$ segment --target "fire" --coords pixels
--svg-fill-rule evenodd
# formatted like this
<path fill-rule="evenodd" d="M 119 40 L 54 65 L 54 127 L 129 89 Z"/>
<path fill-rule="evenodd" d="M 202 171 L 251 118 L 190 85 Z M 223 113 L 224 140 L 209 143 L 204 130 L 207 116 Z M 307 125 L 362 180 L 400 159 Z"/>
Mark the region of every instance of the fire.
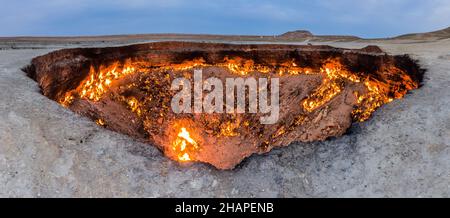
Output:
<path fill-rule="evenodd" d="M 96 122 L 97 125 L 101 126 L 105 126 L 105 121 L 102 119 L 97 119 Z"/>
<path fill-rule="evenodd" d="M 66 93 L 65 97 L 59 102 L 64 106 L 69 106 L 74 99 L 75 92 L 80 98 L 95 101 L 99 101 L 103 94 L 106 93 L 109 88 L 114 80 L 117 80 L 127 75 L 135 73 L 136 70 L 129 61 L 126 61 L 124 65 L 121 68 L 119 63 L 117 62 L 107 67 L 101 66 L 98 72 L 91 65 L 89 75 L 80 85 L 76 90 Z"/>
<path fill-rule="evenodd" d="M 211 67 L 213 66 L 225 68 L 234 73 L 240 75 L 246 75 L 251 72 L 260 72 L 262 73 L 277 72 L 281 75 L 288 74 L 292 75 L 305 74 L 309 74 L 314 71 L 312 69 L 299 67 L 293 60 L 282 63 L 277 66 L 270 66 L 255 64 L 253 60 L 248 60 L 238 57 L 230 58 L 226 57 L 223 62 L 215 64 L 207 64 L 204 59 L 200 58 L 184 61 L 181 63 L 162 66 L 148 66 L 144 63 L 133 62 L 130 60 L 126 60 L 123 64 L 116 62 L 108 66 L 100 66 L 98 70 L 91 66 L 88 77 L 74 90 L 67 92 L 59 101 L 62 105 L 66 107 L 70 105 L 76 97 L 92 101 L 99 101 L 112 85 L 114 81 L 121 79 L 125 76 L 139 72 L 141 68 L 143 69 L 151 67 L 156 71 L 166 70 L 183 71 L 190 70 L 199 67 Z"/>
<path fill-rule="evenodd" d="M 120 78 L 129 74 L 134 73 L 135 69 L 134 67 L 128 66 L 123 67 L 121 71 L 117 69 L 117 62 L 107 69 L 101 71 L 96 75 L 95 70 L 91 67 L 89 79 L 82 84 L 80 97 L 85 98 L 96 101 L 100 100 L 101 96 L 105 93 L 107 89 L 111 84 L 112 81 Z"/>
<path fill-rule="evenodd" d="M 177 139 L 173 142 L 172 146 L 173 152 L 174 150 L 177 154 L 178 160 L 181 161 L 188 161 L 192 160 L 192 159 L 189 154 L 189 153 L 198 149 L 198 145 L 196 141 L 192 138 L 186 128 L 182 127 L 179 132 L 177 136 Z"/>
<path fill-rule="evenodd" d="M 136 113 L 139 117 L 141 114 L 141 110 L 139 105 L 139 101 L 136 98 L 132 97 L 127 101 L 127 103 L 132 112 Z"/>
<path fill-rule="evenodd" d="M 407 91 L 417 88 L 418 86 L 407 73 L 395 67 L 389 67 L 385 69 L 382 75 L 386 75 L 384 81 L 369 77 L 363 78 L 355 73 L 348 71 L 341 63 L 338 59 L 330 59 L 321 67 L 320 72 L 325 75 L 325 77 L 322 84 L 306 99 L 302 103 L 303 108 L 308 112 L 312 112 L 313 111 L 330 101 L 342 91 L 345 84 L 350 82 L 355 83 L 363 83 L 367 90 L 367 93 L 359 95 L 360 94 L 355 93 L 357 100 L 357 106 L 352 113 L 354 119 L 361 122 L 367 120 L 375 110 L 384 104 L 392 102 L 394 98 L 401 98 L 405 95 Z M 392 74 L 402 79 L 400 80 L 396 80 L 388 79 Z"/>
<path fill-rule="evenodd" d="M 257 64 L 252 60 L 236 57 L 231 58 L 225 57 L 223 61 L 213 64 L 208 63 L 202 58 L 187 60 L 180 63 L 167 65 L 162 64 L 153 66 L 146 63 L 138 62 L 133 62 L 129 60 L 122 63 L 116 62 L 108 66 L 100 66 L 98 69 L 91 67 L 87 78 L 75 89 L 66 93 L 59 101 L 64 106 L 69 106 L 76 98 L 94 101 L 99 101 L 102 97 L 115 82 L 125 76 L 139 72 L 149 72 L 144 70 L 150 68 L 154 71 L 165 71 L 169 70 L 180 71 L 184 71 L 199 67 L 221 67 L 227 69 L 237 75 L 246 75 L 252 72 L 268 73 L 272 72 L 280 76 L 286 75 L 319 74 L 324 76 L 322 84 L 311 93 L 307 98 L 300 102 L 300 106 L 307 112 L 310 113 L 331 101 L 342 92 L 347 84 L 352 83 L 361 83 L 366 87 L 367 91 L 363 93 L 354 94 L 357 99 L 357 104 L 353 112 L 353 116 L 354 120 L 361 121 L 367 120 L 376 109 L 382 105 L 390 102 L 394 99 L 403 97 L 407 91 L 417 88 L 418 84 L 404 71 L 389 65 L 380 74 L 383 78 L 375 77 L 363 73 L 353 72 L 345 68 L 339 58 L 330 59 L 326 60 L 318 70 L 307 67 L 303 67 L 294 60 L 286 61 L 282 63 L 268 63 L 264 65 Z M 131 111 L 135 113 L 139 116 L 143 113 L 140 107 L 141 103 L 136 99 L 127 99 L 125 102 Z M 233 125 L 225 125 L 222 129 L 222 135 L 229 136 L 236 136 Z M 181 159 L 189 159 L 188 154 Z"/>
<path fill-rule="evenodd" d="M 412 58 L 407 55 L 391 55 L 380 52 L 378 48 L 350 49 L 335 48 L 325 45 L 256 45 L 177 42 L 159 42 L 140 45 L 108 48 L 81 48 L 60 51 L 33 59 L 30 66 L 23 68 L 27 75 L 36 80 L 45 96 L 56 101 L 74 112 L 90 119 L 98 125 L 155 146 L 172 159 L 183 163 L 197 161 L 209 163 L 221 169 L 231 169 L 244 158 L 256 153 L 264 153 L 274 148 L 288 145 L 294 142 L 306 143 L 324 140 L 344 134 L 353 123 L 369 119 L 378 108 L 399 98 L 406 97 L 406 93 L 419 87 L 423 79 L 425 70 Z M 202 70 L 204 77 L 197 76 L 198 70 Z M 391 110 L 382 110 L 381 113 L 396 112 Z"/>
<path fill-rule="evenodd" d="M 235 131 L 240 127 L 240 120 L 235 121 L 237 122 L 228 122 L 224 123 L 221 125 L 220 134 L 223 136 L 229 136 L 227 137 L 237 136 L 240 134 Z"/>
<path fill-rule="evenodd" d="M 328 102 L 332 99 L 342 91 L 342 86 L 339 82 L 335 81 L 324 80 L 323 84 L 303 102 L 303 107 L 307 110 L 305 111 L 311 112 L 317 108 L 323 105 Z"/>
<path fill-rule="evenodd" d="M 182 154 L 184 155 L 179 156 L 179 160 L 182 161 L 191 161 L 191 160 L 188 154 L 186 153 Z"/>

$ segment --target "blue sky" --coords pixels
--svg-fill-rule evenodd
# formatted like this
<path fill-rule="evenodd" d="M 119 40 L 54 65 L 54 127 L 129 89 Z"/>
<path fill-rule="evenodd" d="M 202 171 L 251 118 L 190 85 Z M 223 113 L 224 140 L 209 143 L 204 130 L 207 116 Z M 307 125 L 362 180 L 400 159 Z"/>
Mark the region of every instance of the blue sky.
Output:
<path fill-rule="evenodd" d="M 118 34 L 159 33 L 192 33 L 270 35 L 279 34 L 290 30 L 303 29 L 309 30 L 315 34 L 338 34 L 355 35 L 363 37 L 380 37 L 393 36 L 406 33 L 432 31 L 450 26 L 450 0 L 306 0 L 282 0 L 276 1 L 258 0 L 104 0 L 0 0 L 1 9 L 0 18 L 0 36 L 37 35 L 41 36 L 50 35 L 95 35 Z"/>

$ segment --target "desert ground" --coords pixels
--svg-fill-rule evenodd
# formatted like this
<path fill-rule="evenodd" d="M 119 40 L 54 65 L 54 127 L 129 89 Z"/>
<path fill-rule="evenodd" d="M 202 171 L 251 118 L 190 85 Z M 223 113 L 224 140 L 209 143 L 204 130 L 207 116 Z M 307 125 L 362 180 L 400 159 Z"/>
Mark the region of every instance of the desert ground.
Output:
<path fill-rule="evenodd" d="M 291 33 L 280 37 L 269 37 L 165 35 L 64 38 L 0 38 L 0 197 L 450 197 L 450 34 L 444 30 L 433 33 L 407 35 L 395 38 L 366 40 L 353 37 L 326 36 L 316 37 L 304 32 Z M 35 57 L 62 48 L 116 46 L 144 42 L 166 40 L 181 40 L 209 42 L 248 43 L 324 44 L 343 48 L 362 48 L 368 45 L 377 45 L 390 54 L 409 54 L 427 69 L 422 87 L 408 94 L 404 98 L 383 106 L 366 122 L 354 124 L 344 136 L 313 143 L 295 143 L 283 148 L 276 149 L 265 155 L 253 155 L 233 170 L 220 171 L 209 165 L 198 163 L 180 163 L 170 160 L 154 147 L 134 140 L 129 137 L 100 127 L 88 119 L 74 113 L 42 95 L 36 82 L 29 78 L 21 69 Z"/>

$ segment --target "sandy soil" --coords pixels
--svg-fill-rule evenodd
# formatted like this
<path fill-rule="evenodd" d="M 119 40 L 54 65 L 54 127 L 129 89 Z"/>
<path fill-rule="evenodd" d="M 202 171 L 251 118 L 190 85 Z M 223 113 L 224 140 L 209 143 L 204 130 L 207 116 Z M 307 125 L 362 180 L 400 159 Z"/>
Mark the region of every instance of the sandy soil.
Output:
<path fill-rule="evenodd" d="M 414 91 L 401 100 L 393 102 L 380 108 L 369 121 L 353 125 L 348 134 L 338 138 L 316 143 L 297 143 L 281 149 L 274 150 L 264 156 L 252 156 L 231 171 L 219 171 L 205 164 L 182 164 L 166 159 L 156 148 L 137 142 L 126 136 L 101 128 L 86 118 L 79 116 L 40 94 L 37 84 L 20 70 L 34 57 L 62 47 L 91 46 L 106 46 L 133 43 L 129 41 L 84 42 L 80 44 L 68 42 L 20 42 L 20 46 L 11 47 L 11 42 L 1 41 L 0 62 L 0 183 L 0 196 L 5 197 L 206 197 L 353 197 L 357 196 L 372 197 L 450 197 L 450 74 L 450 39 L 422 39 L 413 41 L 409 39 L 338 41 L 329 42 L 301 41 L 295 43 L 327 44 L 338 47 L 361 48 L 373 43 L 392 54 L 412 54 L 427 70 L 423 88 Z"/>

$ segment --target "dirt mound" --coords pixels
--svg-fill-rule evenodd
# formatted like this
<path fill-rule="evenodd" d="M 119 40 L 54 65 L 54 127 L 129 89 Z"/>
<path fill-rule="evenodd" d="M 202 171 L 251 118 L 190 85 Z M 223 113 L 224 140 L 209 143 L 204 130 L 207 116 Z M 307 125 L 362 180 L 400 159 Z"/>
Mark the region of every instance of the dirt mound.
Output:
<path fill-rule="evenodd" d="M 370 46 L 367 46 L 361 49 L 361 51 L 371 53 L 383 53 L 383 51 L 380 47 L 372 45 L 368 45 Z"/>

